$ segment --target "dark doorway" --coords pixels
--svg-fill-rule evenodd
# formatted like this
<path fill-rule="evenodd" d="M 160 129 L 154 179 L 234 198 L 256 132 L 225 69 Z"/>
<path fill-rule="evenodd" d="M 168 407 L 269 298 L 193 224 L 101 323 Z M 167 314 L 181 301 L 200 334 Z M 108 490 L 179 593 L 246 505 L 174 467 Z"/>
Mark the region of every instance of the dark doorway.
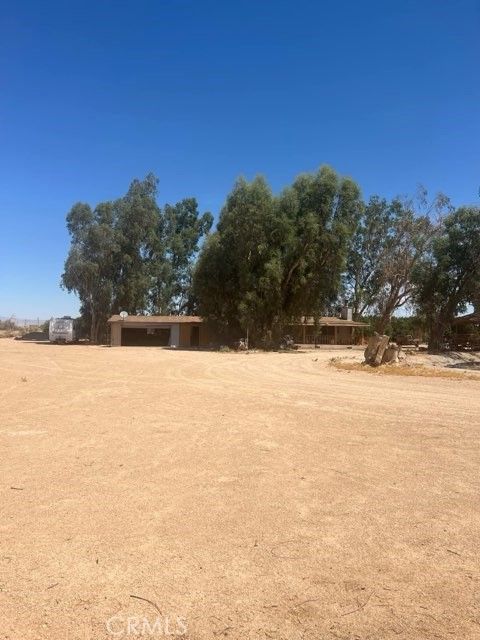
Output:
<path fill-rule="evenodd" d="M 199 345 L 199 335 L 200 327 L 198 326 L 192 326 L 191 328 L 190 345 L 193 347 L 198 347 Z"/>
<path fill-rule="evenodd" d="M 122 328 L 122 333 L 121 342 L 122 346 L 168 346 L 170 339 L 170 328 Z"/>

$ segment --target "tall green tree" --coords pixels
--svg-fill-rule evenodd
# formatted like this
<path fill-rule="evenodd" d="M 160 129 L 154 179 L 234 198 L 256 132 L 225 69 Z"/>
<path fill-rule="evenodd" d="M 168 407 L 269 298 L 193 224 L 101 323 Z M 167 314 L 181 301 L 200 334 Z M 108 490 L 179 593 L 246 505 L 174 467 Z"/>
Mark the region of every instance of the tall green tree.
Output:
<path fill-rule="evenodd" d="M 374 195 L 363 209 L 355 232 L 352 239 L 347 261 L 347 268 L 344 278 L 344 289 L 342 293 L 352 307 L 355 319 L 359 319 L 367 313 L 375 309 L 378 290 L 378 282 L 387 254 L 386 241 L 390 231 L 391 223 L 391 211 L 389 202 Z"/>
<path fill-rule="evenodd" d="M 153 266 L 153 284 L 150 295 L 151 301 L 150 308 L 153 313 L 164 314 L 173 314 L 192 313 L 195 308 L 195 301 L 192 292 L 192 282 L 194 262 L 199 250 L 201 241 L 209 232 L 213 222 L 213 216 L 208 212 L 200 215 L 196 198 L 187 198 L 173 205 L 166 204 L 161 213 L 157 229 L 158 237 L 157 247 L 159 251 L 154 255 Z"/>
<path fill-rule="evenodd" d="M 355 227 L 360 207 L 360 194 L 357 185 L 349 179 L 341 179 L 330 167 L 323 167 L 316 174 L 301 176 L 276 199 L 263 178 L 257 178 L 250 183 L 240 179 L 229 196 L 221 213 L 217 231 L 209 240 L 201 253 L 195 274 L 194 287 L 201 313 L 222 324 L 246 332 L 256 341 L 279 332 L 283 325 L 302 315 L 318 315 L 329 300 L 336 297 L 351 235 Z"/>
<path fill-rule="evenodd" d="M 351 237 L 356 227 L 361 210 L 360 190 L 354 181 L 348 178 L 342 178 L 330 167 L 324 166 L 315 174 L 305 174 L 296 179 L 291 187 L 285 190 L 278 200 L 277 210 L 281 216 L 286 233 L 281 249 L 282 276 L 281 283 L 281 301 L 282 315 L 285 321 L 303 315 L 311 315 L 318 316 L 338 294 L 342 273 L 344 269 Z"/>
<path fill-rule="evenodd" d="M 88 204 L 77 203 L 67 215 L 67 226 L 71 239 L 71 245 L 62 277 L 62 286 L 78 295 L 81 303 L 82 325 L 88 326 L 91 340 L 98 343 L 106 333 L 106 319 L 112 314 L 124 310 L 132 314 L 155 313 L 183 313 L 193 310 L 195 304 L 191 285 L 193 265 L 200 243 L 211 227 L 212 217 L 210 213 L 199 214 L 197 202 L 192 198 L 183 200 L 175 205 L 166 205 L 163 212 L 157 203 L 157 179 L 152 173 L 143 180 L 134 180 L 125 196 L 111 202 L 100 203 L 93 211 Z"/>
<path fill-rule="evenodd" d="M 440 232 L 434 240 L 431 250 L 417 266 L 414 275 L 414 279 L 417 286 L 416 303 L 419 310 L 426 317 L 429 329 L 429 349 L 433 352 L 441 349 L 445 340 L 445 335 L 452 321 L 457 314 L 465 311 L 469 304 L 473 304 L 480 299 L 480 207 L 462 207 L 450 214 L 443 220 Z"/>
<path fill-rule="evenodd" d="M 67 217 L 67 226 L 71 239 L 71 246 L 62 277 L 62 286 L 70 292 L 75 292 L 80 299 L 82 316 L 87 318 L 90 328 L 90 340 L 95 343 L 101 340 L 111 308 L 114 292 L 114 268 L 118 247 L 116 233 L 112 225 L 113 215 L 113 205 L 105 202 L 92 211 L 88 204 L 78 203 L 72 207 Z"/>
<path fill-rule="evenodd" d="M 393 314 L 399 309 L 411 303 L 415 292 L 415 287 L 412 277 L 413 272 L 416 266 L 428 252 L 438 227 L 437 221 L 432 220 L 433 214 L 437 217 L 451 209 L 449 200 L 441 193 L 429 204 L 426 191 L 420 188 L 417 198 L 408 200 L 396 198 L 389 202 L 376 196 L 372 197 L 364 208 L 350 248 L 344 282 L 346 297 L 352 305 L 357 320 L 366 314 L 375 315 L 377 319 L 375 328 L 383 334 Z"/>
<path fill-rule="evenodd" d="M 161 259 L 161 241 L 158 236 L 158 229 L 161 212 L 156 200 L 158 180 L 153 174 L 149 174 L 143 181 L 134 180 L 125 196 L 114 202 L 115 215 L 113 223 L 119 245 L 119 250 L 116 256 L 114 291 L 115 295 L 113 304 L 114 312 L 124 310 L 131 314 L 143 314 L 148 308 L 153 265 L 153 258 Z"/>
<path fill-rule="evenodd" d="M 198 300 L 200 313 L 226 329 L 250 331 L 253 339 L 261 337 L 274 321 L 279 307 L 279 293 L 281 274 L 279 225 L 275 215 L 273 195 L 264 178 L 258 177 L 250 183 L 242 179 L 237 181 L 221 212 L 217 230 L 210 238 L 201 252 L 195 273 L 194 292 Z"/>

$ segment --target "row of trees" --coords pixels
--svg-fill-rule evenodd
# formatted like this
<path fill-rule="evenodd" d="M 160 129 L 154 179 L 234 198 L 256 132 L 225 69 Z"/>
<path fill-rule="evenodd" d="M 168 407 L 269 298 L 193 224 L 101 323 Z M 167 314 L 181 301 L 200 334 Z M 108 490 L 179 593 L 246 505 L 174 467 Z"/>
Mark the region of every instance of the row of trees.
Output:
<path fill-rule="evenodd" d="M 430 243 L 412 273 L 415 306 L 427 321 L 429 337 L 429 348 L 433 351 L 440 350 L 444 341 L 444 337 L 454 317 L 471 306 L 480 312 L 480 207 L 460 207 L 441 220 Z"/>
<path fill-rule="evenodd" d="M 430 328 L 431 348 L 438 348 L 454 315 L 480 300 L 480 210 L 476 207 L 454 209 L 442 193 L 429 202 L 426 191 L 421 189 L 415 198 L 388 200 L 375 196 L 364 204 L 357 183 L 341 176 L 327 166 L 315 173 L 301 176 L 277 196 L 260 176 L 250 182 L 238 179 L 221 212 L 215 232 L 211 233 L 212 215 L 199 213 L 197 202 L 190 198 L 161 209 L 157 203 L 157 179 L 150 174 L 144 181 L 134 181 L 126 195 L 118 200 L 99 204 L 94 210 L 84 204 L 76 204 L 66 218 L 72 242 L 62 278 L 63 287 L 78 294 L 92 340 L 101 340 L 109 314 L 125 310 L 131 313 L 199 313 L 227 332 L 248 332 L 253 342 L 276 343 L 284 325 L 306 314 L 317 319 L 345 302 L 353 306 L 355 317 L 376 316 L 376 329 L 382 333 L 397 310 L 407 306 L 417 311 Z"/>
<path fill-rule="evenodd" d="M 194 305 L 191 295 L 191 285 L 194 262 L 201 240 L 210 230 L 213 219 L 210 213 L 200 214 L 196 200 L 188 197 L 174 205 L 166 205 L 162 210 L 157 203 L 157 179 L 151 174 L 142 181 L 134 180 L 125 196 L 114 201 L 102 202 L 93 209 L 87 204 L 76 203 L 67 215 L 67 226 L 71 239 L 71 245 L 62 277 L 62 287 L 77 294 L 81 303 L 81 316 L 92 341 L 99 342 L 104 338 L 107 318 L 112 314 L 124 310 L 132 314 L 154 313 L 158 314 L 187 313 L 193 310 Z"/>

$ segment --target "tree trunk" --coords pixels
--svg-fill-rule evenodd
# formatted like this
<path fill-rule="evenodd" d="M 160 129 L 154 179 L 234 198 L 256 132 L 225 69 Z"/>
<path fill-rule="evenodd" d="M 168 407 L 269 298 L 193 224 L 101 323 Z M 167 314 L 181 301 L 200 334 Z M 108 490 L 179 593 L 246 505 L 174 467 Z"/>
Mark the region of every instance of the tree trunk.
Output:
<path fill-rule="evenodd" d="M 375 324 L 375 331 L 381 335 L 385 335 L 385 330 L 387 326 L 390 321 L 391 315 L 390 313 L 387 313 L 383 312 L 377 322 Z"/>
<path fill-rule="evenodd" d="M 98 331 L 97 320 L 95 311 L 92 308 L 91 313 L 91 320 L 90 337 L 90 341 L 95 344 L 96 344 Z"/>
<path fill-rule="evenodd" d="M 95 344 L 101 344 L 103 343 L 104 331 L 104 323 L 102 317 L 98 318 L 97 319 L 96 325 Z"/>
<path fill-rule="evenodd" d="M 444 350 L 445 334 L 448 327 L 448 323 L 442 318 L 438 318 L 430 323 L 429 339 L 428 346 L 428 352 L 435 353 Z"/>

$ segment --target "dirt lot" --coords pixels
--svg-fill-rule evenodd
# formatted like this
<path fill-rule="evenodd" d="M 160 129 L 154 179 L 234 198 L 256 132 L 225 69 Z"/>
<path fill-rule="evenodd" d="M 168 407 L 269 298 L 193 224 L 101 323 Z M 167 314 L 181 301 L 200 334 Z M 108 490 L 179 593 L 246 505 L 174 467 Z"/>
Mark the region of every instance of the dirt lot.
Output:
<path fill-rule="evenodd" d="M 480 473 L 480 381 L 390 376 L 334 370 L 327 361 L 339 351 L 280 354 L 223 354 L 152 349 L 57 346 L 1 340 L 0 345 L 0 446 L 0 602 L 2 639 L 96 640 L 105 638 L 172 637 L 242 640 L 272 638 L 276 640 L 480 638 Z"/>

